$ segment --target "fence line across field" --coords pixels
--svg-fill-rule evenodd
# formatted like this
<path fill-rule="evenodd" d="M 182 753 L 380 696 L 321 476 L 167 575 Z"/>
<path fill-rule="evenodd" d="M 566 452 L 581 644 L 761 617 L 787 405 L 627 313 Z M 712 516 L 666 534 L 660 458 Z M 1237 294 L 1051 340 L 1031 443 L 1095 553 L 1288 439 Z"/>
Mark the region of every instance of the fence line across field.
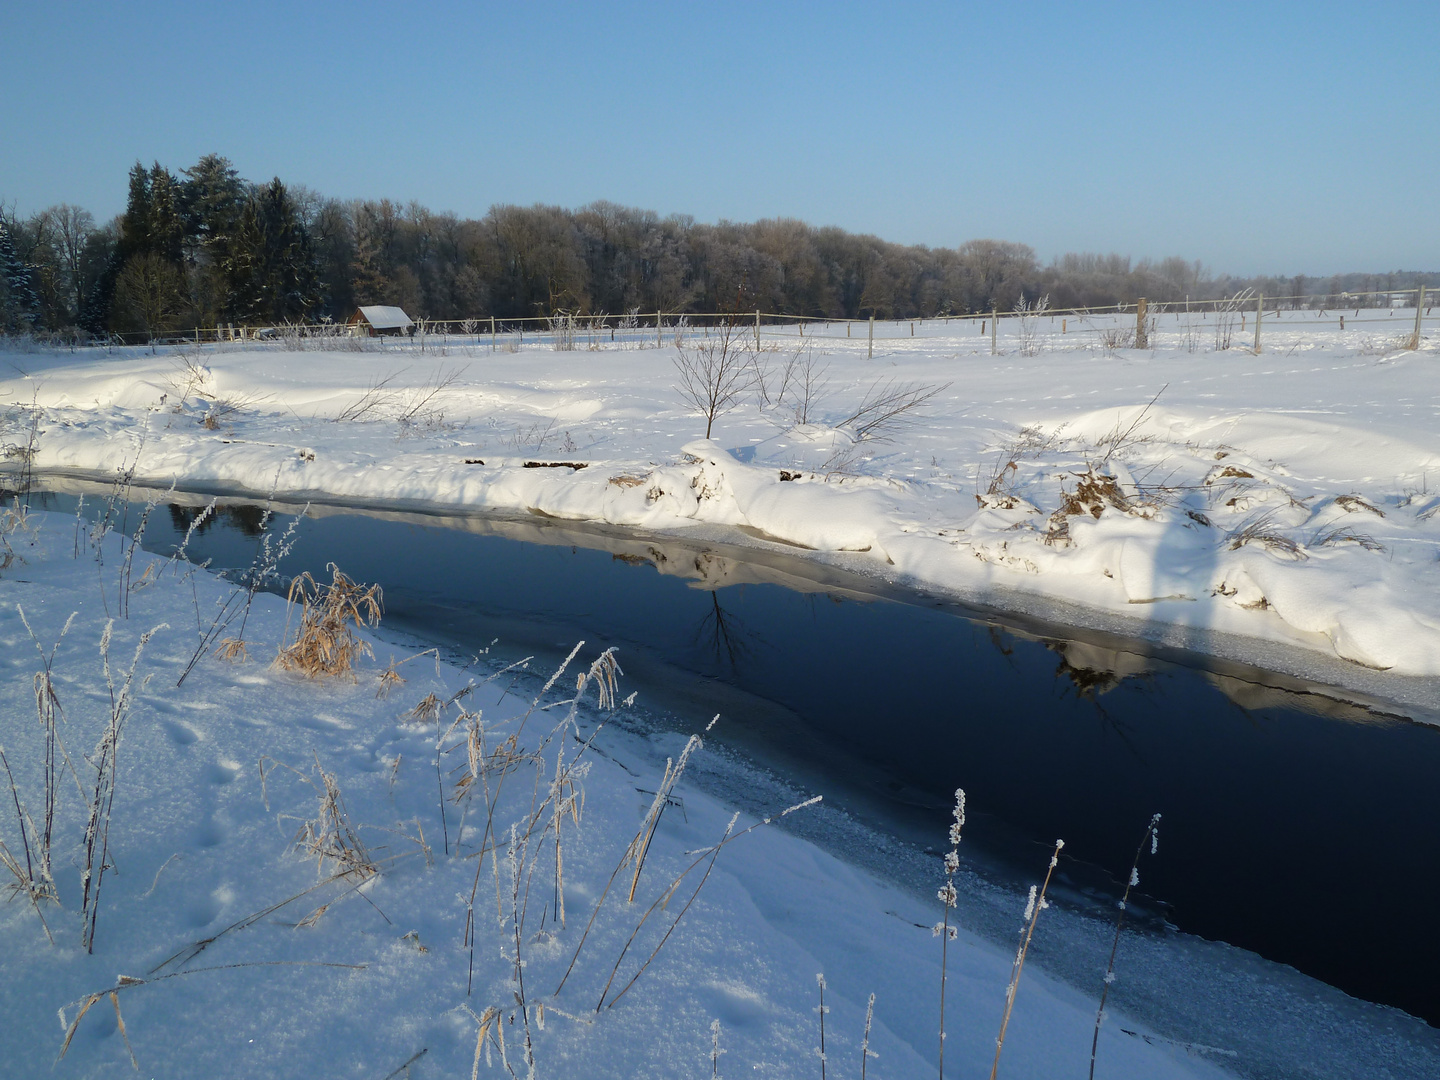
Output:
<path fill-rule="evenodd" d="M 841 336 L 831 328 L 844 326 L 844 338 L 854 340 L 856 326 L 864 329 L 872 356 L 877 328 L 908 327 L 908 333 L 880 335 L 884 340 L 912 336 L 927 324 L 978 323 L 981 335 L 988 330 L 993 351 L 998 352 L 999 324 L 1014 325 L 1013 320 L 1061 320 L 1061 334 L 1110 333 L 1110 329 L 1087 325 L 1088 319 L 1131 315 L 1136 318 L 1136 340 L 1143 349 L 1153 322 L 1161 316 L 1241 316 L 1248 334 L 1250 317 L 1258 315 L 1256 325 L 1278 318 L 1317 329 L 1392 322 L 1396 310 L 1415 310 L 1414 338 L 1417 342 L 1423 320 L 1429 318 L 1434 292 L 1424 285 L 1411 289 L 1348 293 L 1324 293 L 1271 297 L 1247 291 L 1223 298 L 1150 301 L 1142 297 L 1132 302 L 1065 308 L 1035 305 L 1017 310 L 942 314 L 906 319 L 843 318 L 773 312 L 630 312 L 625 314 L 558 312 L 553 315 L 416 320 L 412 334 L 486 337 L 497 347 L 502 334 L 552 341 L 559 335 L 593 344 L 597 334 L 616 344 L 662 343 L 666 334 L 704 333 L 722 324 L 752 330 L 756 338 L 782 336 L 835 340 Z M 303 322 L 264 326 L 225 324 L 157 335 L 113 334 L 110 342 L 143 344 L 155 339 L 200 343 L 292 337 L 342 337 L 364 332 L 344 322 Z M 1377 315 L 1387 307 L 1365 305 L 1362 301 L 1384 296 L 1390 315 Z"/>

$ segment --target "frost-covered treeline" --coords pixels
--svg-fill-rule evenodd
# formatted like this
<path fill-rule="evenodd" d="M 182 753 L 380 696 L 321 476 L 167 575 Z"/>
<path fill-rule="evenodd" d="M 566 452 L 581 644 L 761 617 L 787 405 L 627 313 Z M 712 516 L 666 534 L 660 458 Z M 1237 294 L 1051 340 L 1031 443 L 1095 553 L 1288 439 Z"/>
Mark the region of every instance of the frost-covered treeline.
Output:
<path fill-rule="evenodd" d="M 130 173 L 126 212 L 102 227 L 83 209 L 61 204 L 23 218 L 0 208 L 0 332 L 81 330 L 152 333 L 225 322 L 255 325 L 345 316 L 359 303 L 397 304 L 417 318 L 453 319 L 583 313 L 761 311 L 834 318 L 909 318 L 1014 308 L 1019 301 L 1049 295 L 1052 308 L 1222 296 L 1249 286 L 1270 296 L 1388 290 L 1440 283 L 1440 274 L 1402 273 L 1244 279 L 1212 276 L 1202 264 L 1175 257 L 1155 262 L 1118 255 L 1067 254 L 1043 266 L 1025 244 L 977 238 L 952 249 L 908 246 L 790 219 L 711 225 L 600 201 L 581 208 L 499 205 L 477 220 L 383 199 L 341 201 L 276 179 L 259 185 L 242 179 L 227 159 L 211 154 L 178 173 L 137 163 Z"/>

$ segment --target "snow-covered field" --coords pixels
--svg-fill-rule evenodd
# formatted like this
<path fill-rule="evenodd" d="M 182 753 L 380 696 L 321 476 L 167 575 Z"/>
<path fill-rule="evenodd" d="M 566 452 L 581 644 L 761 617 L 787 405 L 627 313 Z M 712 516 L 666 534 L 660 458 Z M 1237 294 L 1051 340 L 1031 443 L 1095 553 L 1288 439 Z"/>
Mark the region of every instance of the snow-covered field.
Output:
<path fill-rule="evenodd" d="M 1410 315 L 1376 316 L 1341 332 L 1311 312 L 1267 320 L 1263 353 L 1214 349 L 1214 325 L 1182 314 L 1162 316 L 1153 351 L 1103 349 L 1103 331 L 1129 317 L 1070 321 L 1066 335 L 1049 319 L 1003 319 L 997 358 L 973 322 L 883 325 L 870 360 L 866 341 L 835 326 L 765 334 L 763 393 L 747 373 L 735 403 L 704 441 L 705 421 L 678 395 L 674 330 L 662 347 L 587 341 L 567 353 L 533 341 L 441 338 L 369 343 L 371 351 L 289 351 L 280 344 L 6 355 L 0 381 L 12 447 L 30 443 L 28 403 L 40 405 L 32 467 L 106 479 L 133 467 L 136 482 L 290 498 L 515 511 L 653 530 L 725 527 L 907 582 L 969 596 L 1032 594 L 1147 627 L 1181 627 L 1280 642 L 1404 676 L 1440 676 L 1440 377 L 1433 333 L 1415 353 L 1399 348 Z M 942 388 L 934 397 L 889 422 L 862 407 L 888 391 Z M 690 329 L 689 348 L 715 340 Z"/>
<path fill-rule="evenodd" d="M 23 897 L 0 908 L 0 1056 L 18 1076 L 48 1069 L 87 995 L 112 988 L 144 1075 L 384 1076 L 424 1049 L 413 1075 L 468 1075 L 484 1010 L 498 1008 L 509 1062 L 523 1075 L 526 1014 L 543 1076 L 709 1076 L 714 1020 L 720 1020 L 718 1075 L 818 1076 L 817 971 L 826 973 L 828 1075 L 858 1075 L 867 996 L 876 993 L 870 1076 L 928 1075 L 938 1046 L 939 906 L 770 825 L 726 845 L 693 905 L 632 990 L 613 1008 L 592 1012 L 630 932 L 670 880 L 725 833 L 731 809 L 682 781 L 656 832 L 633 905 L 611 891 L 562 993 L 553 995 L 610 875 L 647 815 L 675 741 L 613 715 L 588 751 L 581 748 L 605 716 L 590 682 L 574 728 L 547 739 L 604 642 L 590 642 L 519 733 L 518 762 L 492 821 L 503 842 L 549 798 L 558 763 L 585 762 L 583 812 L 562 821 L 565 923 L 557 929 L 553 814 L 516 851 L 530 899 L 511 902 L 512 865 L 487 850 L 483 792 L 455 799 L 471 768 L 459 709 L 479 713 L 492 749 L 517 730 L 538 686 L 415 659 L 386 697 L 376 697 L 390 644 L 357 677 L 314 682 L 266 666 L 285 630 L 284 603 L 259 593 L 245 629 L 250 662 L 205 657 L 175 686 L 231 585 L 104 539 L 101 559 L 74 518 L 38 514 L 8 536 L 16 557 L 0 575 L 0 639 L 6 643 L 0 733 L 24 809 L 43 821 L 45 757 L 32 677 L 43 665 L 19 608 L 47 652 L 76 611 L 52 663 L 71 769 L 60 762 L 53 863 L 57 901 L 40 904 L 55 944 Z M 1389 681 L 1440 676 L 1440 381 L 1434 344 L 1403 353 L 1389 336 L 1287 330 L 1285 317 L 1266 329 L 1266 352 L 1188 350 L 1178 326 L 1165 326 L 1156 351 L 1106 351 L 1093 332 L 1041 332 L 1028 349 L 1008 324 L 996 358 L 973 325 L 884 326 L 874 349 L 834 328 L 766 337 L 762 374 L 711 432 L 676 393 L 675 344 L 556 351 L 536 342 L 383 342 L 361 351 L 291 351 L 279 344 L 0 355 L 6 454 L 14 468 L 182 488 L 385 506 L 499 509 L 655 531 L 702 530 L 973 598 L 1038 596 L 1146 633 L 1169 626 L 1221 632 L 1259 656 L 1276 643 L 1354 667 L 1382 697 Z M 1304 1057 L 1321 1044 L 1412 1076 L 1423 1036 L 1365 1005 L 1358 1015 L 1237 955 L 1222 974 L 1200 942 L 1170 952 L 1147 939 L 1120 954 L 1185 979 L 1176 995 L 1259 1044 L 1272 1037 L 1307 1074 L 1325 1075 L 1330 1061 Z M 143 631 L 164 624 L 145 649 L 123 735 L 93 956 L 80 947 L 85 814 L 110 701 L 99 652 L 107 619 L 120 615 L 125 579 L 135 584 L 108 647 L 117 684 Z M 1021 986 L 1001 1068 L 1006 1076 L 1085 1075 L 1095 999 L 1031 964 Z M 1012 954 L 965 926 L 950 953 L 946 1064 L 956 1076 L 984 1072 L 993 1054 Z M 1099 1076 L 1292 1075 L 1192 1044 L 1188 1051 L 1117 1014 L 1101 1033 Z M 297 853 L 291 839 L 316 813 L 325 771 L 381 872 L 330 879 L 340 866 Z M 57 1076 L 133 1075 L 114 1003 L 104 996 L 81 1018 Z M 859 408 L 879 390 L 945 386 L 926 404 L 862 439 Z M 644 926 L 609 993 L 633 975 L 688 899 L 703 865 Z M 524 909 L 525 1012 L 516 1003 L 514 913 Z M 477 687 L 434 719 L 406 718 L 430 692 L 444 702 L 473 679 Z M 464 922 L 479 866 L 473 992 Z M 493 1026 L 478 1070 L 504 1073 Z M 0 835 L 13 854 L 22 829 L 4 807 Z M 807 354 L 813 390 L 797 423 Z M 1017 929 L 1024 896 L 985 898 L 1012 907 Z M 991 889 L 962 872 L 961 896 Z M 1183 1041 L 1207 1042 L 1198 1022 Z"/>

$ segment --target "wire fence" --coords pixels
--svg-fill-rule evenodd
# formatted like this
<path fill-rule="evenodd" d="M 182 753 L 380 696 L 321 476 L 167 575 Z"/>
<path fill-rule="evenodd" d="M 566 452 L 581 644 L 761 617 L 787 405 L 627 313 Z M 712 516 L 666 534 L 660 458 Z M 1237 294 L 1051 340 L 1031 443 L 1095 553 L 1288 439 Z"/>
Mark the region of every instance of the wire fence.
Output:
<path fill-rule="evenodd" d="M 678 344 L 725 326 L 754 334 L 757 348 L 767 339 L 864 340 L 873 356 L 875 341 L 968 334 L 988 335 L 995 353 L 1003 340 L 1057 336 L 1082 343 L 1088 335 L 1107 347 L 1157 348 L 1151 337 L 1179 331 L 1189 338 L 1214 336 L 1218 348 L 1238 346 L 1237 335 L 1254 335 L 1253 349 L 1262 349 L 1266 324 L 1299 333 L 1383 325 L 1400 330 L 1406 322 L 1402 312 L 1413 311 L 1412 347 L 1417 347 L 1425 325 L 1433 319 L 1434 292 L 1423 286 L 1414 289 L 1268 297 L 1248 291 L 1220 298 L 1125 302 L 1085 307 L 1051 308 L 1043 299 L 1006 311 L 951 313 L 905 319 L 832 317 L 771 312 L 631 312 L 620 314 L 565 312 L 535 316 L 480 316 L 463 319 L 418 319 L 397 334 L 421 341 L 489 343 L 492 349 L 511 351 L 538 345 L 564 350 Z M 386 335 L 354 317 L 348 322 L 296 322 L 273 325 L 224 324 L 178 331 L 55 336 L 54 344 L 74 346 L 179 345 L 245 341 L 275 341 L 302 348 Z"/>

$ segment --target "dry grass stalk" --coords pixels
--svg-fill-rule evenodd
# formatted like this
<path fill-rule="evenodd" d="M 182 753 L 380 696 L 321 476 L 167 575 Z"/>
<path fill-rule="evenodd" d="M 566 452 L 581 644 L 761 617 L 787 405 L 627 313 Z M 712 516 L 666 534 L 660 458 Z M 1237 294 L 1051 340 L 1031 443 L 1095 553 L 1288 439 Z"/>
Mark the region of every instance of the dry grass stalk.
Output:
<path fill-rule="evenodd" d="M 348 675 L 360 655 L 374 656 L 369 644 L 356 638 L 354 629 L 378 625 L 382 609 L 382 594 L 378 584 L 362 588 L 332 564 L 327 564 L 333 578 L 330 584 L 317 583 L 307 571 L 295 579 L 287 595 L 289 604 L 300 603 L 300 619 L 294 640 L 282 645 L 274 663 L 283 669 L 298 672 L 309 678 Z M 287 615 L 286 639 L 289 635 L 289 619 Z"/>
<path fill-rule="evenodd" d="M 1385 517 L 1384 512 L 1358 495 L 1349 494 L 1338 496 L 1334 502 L 1350 513 L 1362 511 L 1371 513 L 1381 518 Z"/>
<path fill-rule="evenodd" d="M 996 1078 L 1005 1035 L 1011 1016 L 1015 998 L 1029 946 L 1040 914 L 1048 906 L 1045 895 L 1054 870 L 1058 864 L 1058 856 L 1064 845 L 1064 840 L 1057 840 L 1044 880 L 1038 892 L 1032 885 L 1024 917 L 1026 924 L 1022 929 L 1022 939 L 1012 966 L 1012 974 L 1007 988 L 1006 1001 L 999 1033 L 996 1042 L 996 1051 L 989 1080 Z"/>
<path fill-rule="evenodd" d="M 942 961 L 939 1016 L 940 1020 L 939 1042 L 939 1078 L 943 1080 L 943 1068 L 946 1033 L 945 1026 L 945 1009 L 947 974 L 948 944 L 957 937 L 956 929 L 949 924 L 950 911 L 957 906 L 957 895 L 954 885 L 954 878 L 959 869 L 958 846 L 961 839 L 961 831 L 966 819 L 966 798 L 964 790 L 957 788 L 949 835 L 951 849 L 944 857 L 946 880 L 938 895 L 943 907 L 943 920 L 933 929 L 942 940 Z"/>
<path fill-rule="evenodd" d="M 1343 543 L 1353 543 L 1368 551 L 1377 552 L 1382 552 L 1386 549 L 1381 543 L 1368 534 L 1359 533 L 1350 528 L 1342 527 L 1318 534 L 1309 546 L 1318 547 L 1336 545 Z"/>
<path fill-rule="evenodd" d="M 442 700 L 432 691 L 406 714 L 404 719 L 416 723 L 429 723 L 438 722 L 443 705 Z"/>
<path fill-rule="evenodd" d="M 85 795 L 60 735 L 59 724 L 64 718 L 53 676 L 53 661 L 60 642 L 72 626 L 77 613 L 71 613 L 49 653 L 42 646 L 21 607 L 17 611 L 39 654 L 42 666 L 33 679 L 37 715 L 44 738 L 43 761 L 43 794 L 41 823 L 38 827 L 20 799 L 17 785 L 4 750 L 0 746 L 0 761 L 8 779 L 21 839 L 21 854 L 17 858 L 0 840 L 0 862 L 16 879 L 7 886 L 13 896 L 23 893 L 35 908 L 48 939 L 53 940 L 39 903 L 44 900 L 59 902 L 58 890 L 52 872 L 53 839 L 59 787 L 64 769 L 68 767 L 82 801 Z"/>
<path fill-rule="evenodd" d="M 239 638 L 224 638 L 214 652 L 219 659 L 227 662 L 240 663 L 248 661 L 248 648 L 246 642 Z"/>
<path fill-rule="evenodd" d="M 1114 968 L 1131 889 L 1139 883 L 1138 864 L 1148 845 L 1152 856 L 1156 853 L 1158 846 L 1158 825 L 1161 815 L 1157 812 L 1152 817 L 1139 843 L 1123 895 L 1118 905 L 1118 913 L 1115 933 L 1105 975 L 1093 1033 L 1089 1073 L 1089 1080 L 1094 1080 L 1096 1058 L 1100 1031 L 1105 1015 L 1105 1006 L 1109 990 L 1114 980 Z"/>
<path fill-rule="evenodd" d="M 89 758 L 97 771 L 90 801 L 81 879 L 82 897 L 83 944 L 87 952 L 93 952 L 100 897 L 105 872 L 109 865 L 108 840 L 116 788 L 118 751 L 133 692 L 135 673 L 144 650 L 152 636 L 168 624 L 161 624 L 142 634 L 137 644 L 130 667 L 117 689 L 110 665 L 108 652 L 113 622 L 107 622 L 100 643 L 102 665 L 109 694 L 109 717 L 99 743 Z"/>
<path fill-rule="evenodd" d="M 261 517 L 256 550 L 250 566 L 242 577 L 242 586 L 234 589 L 221 605 L 208 628 L 202 628 L 197 612 L 197 633 L 199 640 L 196 649 L 182 671 L 176 685 L 181 685 L 198 662 L 226 632 L 236 617 L 240 617 L 240 627 L 233 640 L 224 638 L 226 654 L 232 658 L 248 655 L 243 648 L 245 629 L 254 595 L 259 589 L 279 577 L 279 564 L 288 555 L 294 544 L 296 530 L 308 511 L 308 504 L 291 522 L 277 540 L 267 529 L 272 513 L 268 505 Z"/>
<path fill-rule="evenodd" d="M 1226 544 L 1229 550 L 1237 550 L 1249 544 L 1259 544 L 1269 550 L 1281 553 L 1299 561 L 1308 559 L 1306 552 L 1295 540 L 1279 532 L 1275 525 L 1272 513 L 1266 513 L 1252 520 L 1240 528 L 1229 533 L 1226 538 Z"/>
<path fill-rule="evenodd" d="M 811 807 L 822 801 L 822 796 L 816 796 L 785 809 L 777 815 L 765 818 L 737 833 L 733 831 L 739 815 L 732 816 L 720 840 L 713 846 L 697 853 L 698 857 L 675 877 L 640 919 L 616 961 L 596 1008 L 597 1014 L 601 1008 L 612 1008 L 637 982 L 662 949 L 675 929 L 693 904 L 708 879 L 720 852 L 727 845 L 794 812 Z M 613 983 L 626 954 L 651 916 L 660 910 L 665 909 L 685 878 L 703 863 L 706 867 L 693 892 L 671 922 L 654 948 L 628 981 L 607 1003 L 605 999 Z"/>
<path fill-rule="evenodd" d="M 623 860 L 633 862 L 635 867 L 627 902 L 633 902 L 645 859 L 664 810 L 672 801 L 672 791 L 682 775 L 692 753 L 704 745 L 699 735 L 692 735 L 687 742 L 677 763 L 667 759 L 665 770 L 652 802 L 640 829 Z M 718 719 L 718 713 L 707 728 L 707 732 Z"/>
<path fill-rule="evenodd" d="M 274 960 L 235 963 L 171 972 L 146 978 L 119 975 L 114 986 L 87 995 L 70 1004 L 80 1006 L 75 1018 L 66 1022 L 66 1007 L 60 1008 L 60 1018 L 65 1027 L 65 1036 L 56 1062 L 64 1058 L 83 1018 L 93 1006 L 108 997 L 114 1006 L 117 1017 L 117 1025 L 122 1035 L 133 1066 L 138 1072 L 139 1066 L 129 1042 L 124 1022 L 120 1014 L 118 994 L 122 991 L 196 974 L 255 967 L 323 967 L 354 971 L 365 970 L 366 964 L 349 964 L 321 961 L 287 961 Z"/>
<path fill-rule="evenodd" d="M 314 786 L 318 786 L 318 803 L 316 817 L 303 823 L 292 844 L 317 860 L 317 871 L 324 874 L 327 859 L 332 867 L 331 876 L 367 879 L 380 872 L 378 865 L 359 836 L 358 829 L 351 821 L 335 776 L 321 767 L 316 757 L 316 769 L 319 775 L 319 785 L 311 777 L 306 780 Z"/>
<path fill-rule="evenodd" d="M 869 995 L 862 1044 L 861 1080 L 866 1080 L 868 1060 L 879 1055 L 869 1049 L 870 1035 L 873 1019 L 875 996 L 873 992 Z"/>
<path fill-rule="evenodd" d="M 826 1073 L 827 1059 L 825 1044 L 825 1017 L 829 1010 L 824 1001 L 824 992 L 826 988 L 826 984 L 823 973 L 817 973 L 816 980 L 819 993 L 819 1004 L 818 1008 L 820 1041 L 817 1051 L 821 1066 L 821 1080 L 825 1080 Z"/>

